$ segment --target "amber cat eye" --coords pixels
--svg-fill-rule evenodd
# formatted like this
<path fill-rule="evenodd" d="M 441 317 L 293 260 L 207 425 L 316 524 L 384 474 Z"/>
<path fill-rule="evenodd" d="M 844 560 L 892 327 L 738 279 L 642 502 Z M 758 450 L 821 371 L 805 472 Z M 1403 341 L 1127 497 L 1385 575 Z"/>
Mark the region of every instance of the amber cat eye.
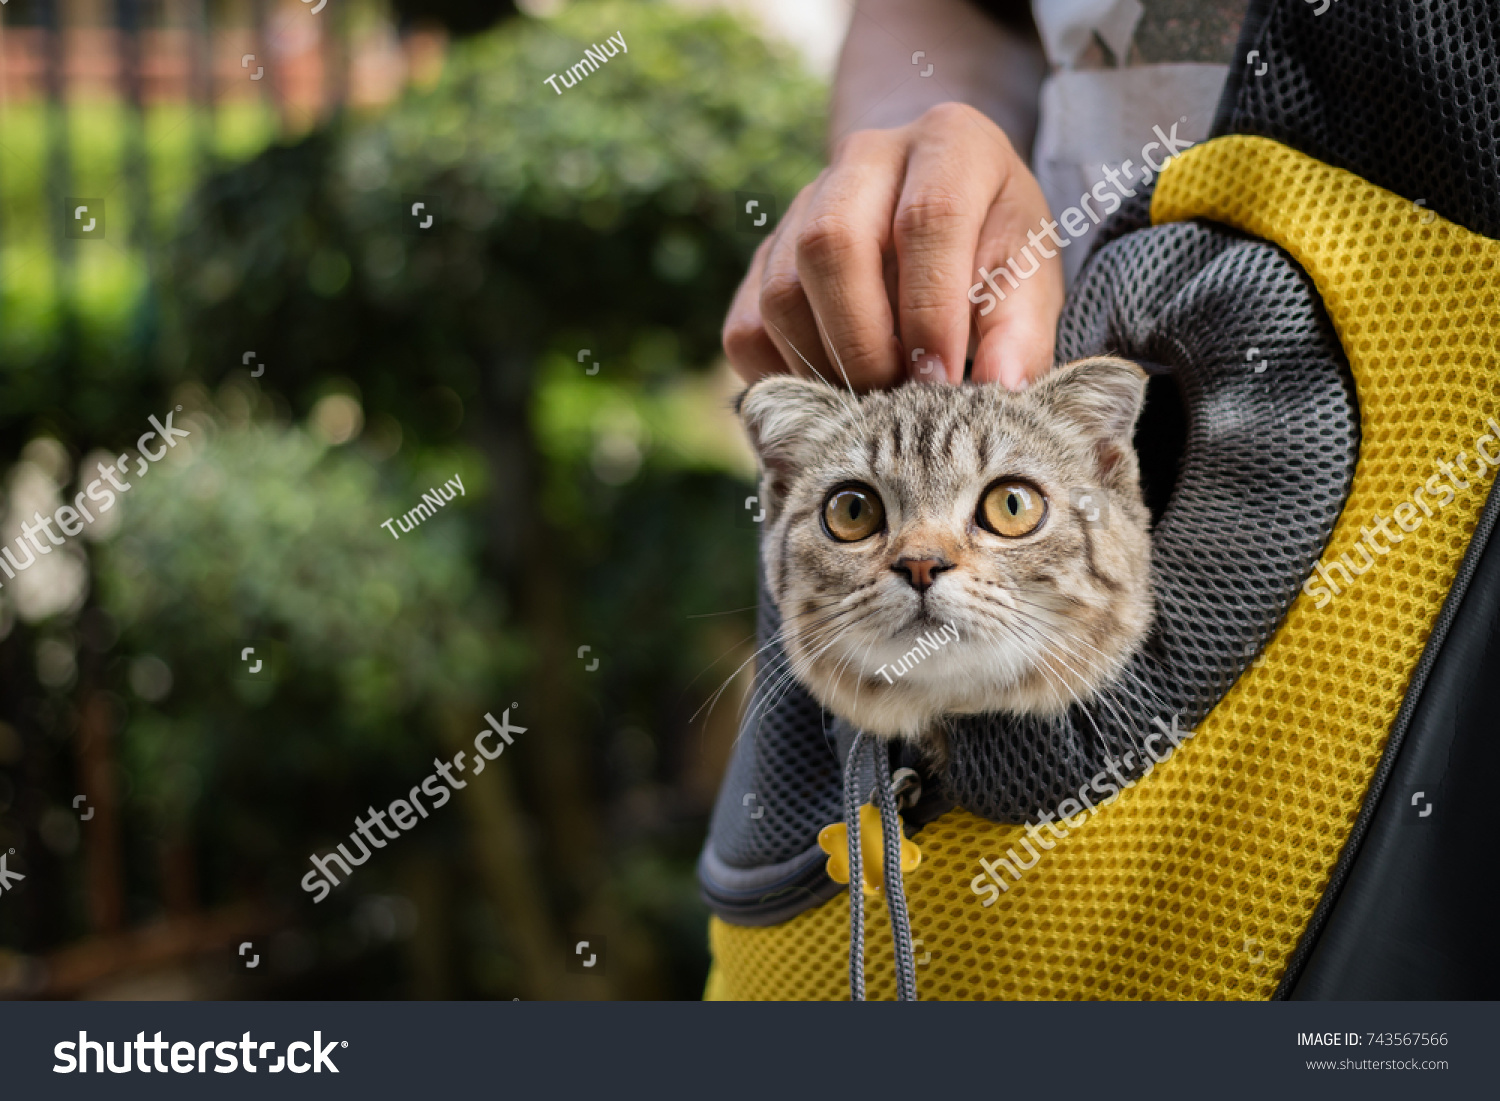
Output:
<path fill-rule="evenodd" d="M 1040 526 L 1047 512 L 1047 502 L 1041 491 L 1029 483 L 1013 479 L 1005 479 L 992 484 L 982 496 L 977 515 L 978 522 L 986 529 L 1000 536 L 1015 538 L 1030 534 Z"/>
<path fill-rule="evenodd" d="M 884 527 L 884 509 L 878 494 L 871 488 L 861 485 L 845 485 L 831 493 L 824 505 L 823 516 L 825 531 L 834 539 L 841 542 L 855 542 L 868 538 Z"/>

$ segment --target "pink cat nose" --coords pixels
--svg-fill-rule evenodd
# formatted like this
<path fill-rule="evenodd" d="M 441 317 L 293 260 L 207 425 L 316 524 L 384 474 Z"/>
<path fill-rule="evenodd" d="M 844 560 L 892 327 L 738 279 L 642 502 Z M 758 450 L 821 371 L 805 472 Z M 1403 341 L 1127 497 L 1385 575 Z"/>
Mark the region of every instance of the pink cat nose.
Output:
<path fill-rule="evenodd" d="M 920 558 L 902 557 L 891 567 L 894 572 L 904 575 L 913 588 L 922 593 L 930 587 L 939 573 L 953 568 L 953 564 L 945 559 L 939 558 Z"/>

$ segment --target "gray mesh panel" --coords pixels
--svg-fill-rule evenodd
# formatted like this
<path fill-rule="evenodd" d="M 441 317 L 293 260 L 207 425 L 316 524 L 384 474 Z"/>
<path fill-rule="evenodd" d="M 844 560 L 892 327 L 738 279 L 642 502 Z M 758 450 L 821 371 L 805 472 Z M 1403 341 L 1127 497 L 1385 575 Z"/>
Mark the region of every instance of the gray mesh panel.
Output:
<path fill-rule="evenodd" d="M 1348 490 L 1358 446 L 1357 409 L 1344 357 L 1306 275 L 1275 246 L 1202 224 L 1167 225 L 1123 238 L 1094 257 L 1070 304 L 1059 335 L 1059 360 L 1107 351 L 1173 366 L 1189 416 L 1189 436 L 1176 490 L 1152 538 L 1158 620 L 1148 643 L 1104 700 L 1051 722 L 990 716 L 959 719 L 950 725 L 952 760 L 943 781 L 953 801 L 991 820 L 1020 823 L 1053 808 L 1103 769 L 1106 756 L 1118 760 L 1157 728 L 1153 718 L 1190 727 L 1204 717 L 1268 640 L 1324 547 Z M 1126 776 L 1144 771 L 1139 760 Z"/>
<path fill-rule="evenodd" d="M 783 862 L 808 850 L 822 825 L 842 820 L 842 767 L 833 742 L 833 721 L 797 682 L 786 680 L 786 658 L 780 643 L 772 641 L 760 660 L 736 747 L 713 816 L 710 835 L 719 857 L 731 866 L 746 867 Z M 780 617 L 761 578 L 757 642 L 764 647 L 780 627 Z"/>

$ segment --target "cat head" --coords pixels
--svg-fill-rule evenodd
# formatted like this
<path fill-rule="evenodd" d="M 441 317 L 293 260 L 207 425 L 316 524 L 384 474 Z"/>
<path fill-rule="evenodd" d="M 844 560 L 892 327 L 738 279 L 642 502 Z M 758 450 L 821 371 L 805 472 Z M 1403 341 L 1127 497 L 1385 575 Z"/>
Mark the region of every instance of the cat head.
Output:
<path fill-rule="evenodd" d="M 947 713 L 1055 714 L 1088 699 L 1117 675 L 1145 638 L 1152 620 L 1149 515 L 1142 501 L 1132 433 L 1144 396 L 1145 374 L 1131 362 L 1102 356 L 1061 367 L 1020 393 L 995 385 L 916 385 L 856 397 L 821 383 L 777 375 L 761 380 L 741 395 L 738 411 L 760 460 L 766 517 L 762 548 L 767 581 L 782 617 L 782 636 L 794 675 L 825 707 L 875 735 L 941 742 L 940 716 Z"/>

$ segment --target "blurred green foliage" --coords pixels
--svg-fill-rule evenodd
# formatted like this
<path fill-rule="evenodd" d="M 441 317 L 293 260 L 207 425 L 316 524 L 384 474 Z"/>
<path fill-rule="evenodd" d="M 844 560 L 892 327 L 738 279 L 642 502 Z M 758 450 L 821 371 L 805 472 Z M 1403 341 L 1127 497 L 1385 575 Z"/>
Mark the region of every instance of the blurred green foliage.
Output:
<path fill-rule="evenodd" d="M 176 232 L 183 205 L 199 181 L 204 157 L 241 161 L 265 147 L 274 137 L 274 116 L 268 105 L 234 101 L 217 110 L 211 130 L 188 104 L 153 104 L 137 125 L 122 103 L 90 99 L 68 104 L 65 110 L 35 100 L 6 103 L 0 154 L 0 436 L 8 458 L 35 431 L 87 438 L 102 436 L 120 420 L 142 419 L 159 371 L 158 329 L 161 303 L 152 268 L 161 243 Z M 106 226 L 103 240 L 75 240 L 64 236 L 67 197 L 105 200 Z M 142 177 L 140 190 L 124 184 L 137 166 Z M 66 166 L 66 183 L 57 179 L 57 154 Z M 143 222 L 139 203 L 150 213 Z"/>
<path fill-rule="evenodd" d="M 732 232 L 734 190 L 792 192 L 818 170 L 823 89 L 727 15 L 688 16 L 665 4 L 572 4 L 554 21 L 523 20 L 458 45 L 436 89 L 408 98 L 380 120 L 276 150 L 206 186 L 189 212 L 191 230 L 173 255 L 173 294 L 193 310 L 186 338 L 173 349 L 178 370 L 216 376 L 252 348 L 276 370 L 276 385 L 306 409 L 330 369 L 360 380 L 367 409 L 396 416 L 424 438 L 442 438 L 449 394 L 463 401 L 523 401 L 536 355 L 550 345 L 572 356 L 585 347 L 611 367 L 664 378 L 714 359 L 722 312 L 757 240 Z M 630 49 L 559 96 L 543 80 L 618 30 Z M 410 209 L 419 201 L 435 223 L 424 232 Z"/>
<path fill-rule="evenodd" d="M 207 408 L 178 420 L 196 431 L 122 495 L 124 528 L 99 554 L 100 599 L 116 618 L 126 649 L 163 659 L 175 676 L 171 707 L 141 706 L 132 717 L 130 745 L 145 760 L 192 755 L 205 778 L 210 760 L 227 759 L 211 790 L 255 776 L 291 787 L 326 782 L 358 758 L 363 768 L 421 769 L 424 760 L 410 735 L 447 706 L 484 710 L 486 688 L 520 668 L 520 640 L 499 630 L 502 607 L 478 574 L 473 533 L 460 516 L 482 498 L 487 478 L 476 456 L 466 451 L 425 456 L 429 476 L 398 496 L 367 459 L 346 449 L 333 450 L 306 431 L 267 420 L 225 425 Z M 425 489 L 457 474 L 467 490 L 420 527 L 421 553 L 405 550 L 380 524 L 411 509 Z M 243 640 L 271 640 L 285 645 L 261 681 L 245 679 L 239 653 Z M 141 792 L 154 792 L 162 773 L 138 768 Z M 180 751 L 156 744 L 158 738 L 182 743 Z"/>
<path fill-rule="evenodd" d="M 824 88 L 733 18 L 648 3 L 574 3 L 556 20 L 514 20 L 456 47 L 440 83 L 375 119 L 350 119 L 213 175 L 194 190 L 143 283 L 79 280 L 95 334 L 145 333 L 133 360 L 101 338 L 29 341 L 67 364 L 79 394 L 60 394 L 0 347 L 17 422 L 57 437 L 75 454 L 136 439 L 146 414 L 183 403 L 196 437 L 124 498 L 122 532 L 94 553 L 97 609 L 112 630 L 59 622 L 25 626 L 0 645 L 0 676 L 27 701 L 5 715 L 50 764 L 30 778 L 61 806 L 71 791 L 72 698 L 103 691 L 122 714 L 128 876 L 137 921 L 158 906 L 158 849 L 189 836 L 205 906 L 255 898 L 275 904 L 304 944 L 294 967 L 271 958 L 263 992 L 280 996 L 534 996 L 518 882 L 558 944 L 579 928 L 610 936 L 614 995 L 695 997 L 702 987 L 706 937 L 692 873 L 718 765 L 733 733 L 733 701 L 702 707 L 750 650 L 754 536 L 738 523 L 749 471 L 714 364 L 722 315 L 758 238 L 734 231 L 734 191 L 774 192 L 783 205 L 819 168 Z M 507 785 L 483 805 L 519 815 L 509 856 L 469 800 L 316 909 L 296 886 L 311 851 L 324 851 L 367 806 L 403 792 L 478 714 L 519 701 L 531 734 L 505 762 Z M 429 944 L 400 960 L 361 933 L 379 891 L 414 897 Z M 80 935 L 86 924 L 77 892 L 53 891 L 20 923 L 18 939 L 36 951 Z M 396 542 L 380 525 L 458 469 L 469 494 Z M 44 637 L 79 649 L 77 682 L 45 688 L 15 658 Z M 559 96 L 543 81 L 617 31 L 630 49 Z M 279 647 L 273 691 L 234 677 L 238 642 L 264 638 Z M 364 435 L 339 447 L 319 425 L 330 395 L 359 403 Z M 53 333 L 46 308 L 15 298 L 38 334 Z M 435 221 L 423 231 L 410 211 L 417 201 Z M 251 380 L 242 358 L 251 350 L 265 374 Z M 589 672 L 577 655 L 585 644 L 600 665 Z M 56 874 L 78 875 L 62 851 Z"/>

